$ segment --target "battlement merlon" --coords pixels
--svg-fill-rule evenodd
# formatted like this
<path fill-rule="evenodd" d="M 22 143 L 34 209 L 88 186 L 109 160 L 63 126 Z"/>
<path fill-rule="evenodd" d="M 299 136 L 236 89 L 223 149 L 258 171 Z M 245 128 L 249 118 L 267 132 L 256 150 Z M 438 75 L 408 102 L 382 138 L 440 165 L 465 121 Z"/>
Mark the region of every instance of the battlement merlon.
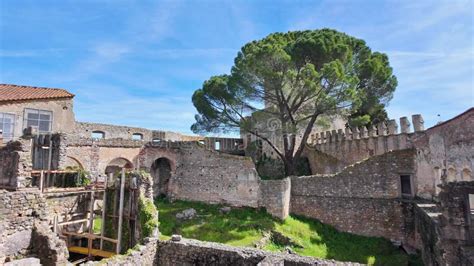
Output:
<path fill-rule="evenodd" d="M 389 120 L 370 127 L 369 128 L 365 127 L 347 128 L 329 131 L 313 133 L 310 137 L 310 144 L 314 145 L 339 142 L 347 140 L 355 140 L 369 138 L 375 138 L 381 136 L 397 135 L 399 126 L 401 130 L 400 134 L 406 134 L 411 133 L 411 125 L 412 123 L 414 132 L 424 131 L 424 122 L 423 117 L 419 114 L 412 115 L 411 124 L 407 117 L 401 117 L 398 125 L 396 120 L 394 119 Z"/>

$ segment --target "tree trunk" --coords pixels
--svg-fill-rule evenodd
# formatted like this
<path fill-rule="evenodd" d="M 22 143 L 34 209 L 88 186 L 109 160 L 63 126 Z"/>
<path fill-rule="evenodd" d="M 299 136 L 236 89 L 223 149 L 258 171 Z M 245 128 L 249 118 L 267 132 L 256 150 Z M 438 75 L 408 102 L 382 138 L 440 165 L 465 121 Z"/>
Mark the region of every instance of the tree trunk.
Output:
<path fill-rule="evenodd" d="M 290 158 L 286 157 L 284 160 L 285 174 L 286 177 L 295 175 L 295 167 L 294 158 Z"/>

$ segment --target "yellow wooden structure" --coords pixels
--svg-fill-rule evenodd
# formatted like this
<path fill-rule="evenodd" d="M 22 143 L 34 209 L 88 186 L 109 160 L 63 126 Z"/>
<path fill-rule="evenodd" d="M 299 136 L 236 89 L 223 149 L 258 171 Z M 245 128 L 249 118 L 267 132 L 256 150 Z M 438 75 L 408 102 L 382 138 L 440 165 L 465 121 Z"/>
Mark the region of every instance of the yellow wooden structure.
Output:
<path fill-rule="evenodd" d="M 92 256 L 96 256 L 106 258 L 113 257 L 111 256 L 117 255 L 113 252 L 110 252 L 102 250 L 95 249 L 91 249 L 90 252 L 90 253 Z M 89 255 L 89 250 L 87 247 L 71 246 L 69 247 L 68 248 L 69 252 L 86 255 Z"/>

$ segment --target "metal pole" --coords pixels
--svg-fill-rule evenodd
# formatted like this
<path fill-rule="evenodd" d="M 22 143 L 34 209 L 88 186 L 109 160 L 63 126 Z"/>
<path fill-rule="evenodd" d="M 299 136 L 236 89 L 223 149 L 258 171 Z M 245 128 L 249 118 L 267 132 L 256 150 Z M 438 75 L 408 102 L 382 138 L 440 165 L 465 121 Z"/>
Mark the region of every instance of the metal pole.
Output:
<path fill-rule="evenodd" d="M 101 237 L 104 237 L 105 229 L 106 208 L 106 204 L 107 204 L 106 200 L 107 196 L 107 191 L 108 177 L 106 174 L 105 181 L 105 188 L 103 198 L 102 217 L 102 218 Z M 103 247 L 103 238 L 100 239 L 100 248 L 102 251 Z M 110 179 L 113 180 L 112 175 L 113 177 L 113 173 L 109 173 Z"/>
<path fill-rule="evenodd" d="M 119 211 L 118 215 L 119 215 L 118 229 L 118 233 L 116 249 L 116 253 L 118 254 L 120 253 L 121 245 L 122 228 L 123 216 L 124 190 L 125 182 L 125 170 L 126 169 L 122 168 L 121 179 L 120 192 Z"/>

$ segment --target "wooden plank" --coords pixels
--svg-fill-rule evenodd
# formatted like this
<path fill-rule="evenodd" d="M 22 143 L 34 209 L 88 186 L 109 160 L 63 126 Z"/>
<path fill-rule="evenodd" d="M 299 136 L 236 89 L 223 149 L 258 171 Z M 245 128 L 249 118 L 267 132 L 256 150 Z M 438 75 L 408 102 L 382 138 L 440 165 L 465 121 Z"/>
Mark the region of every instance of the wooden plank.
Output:
<path fill-rule="evenodd" d="M 90 193 L 91 191 L 100 192 L 104 191 L 104 189 L 102 188 L 89 189 L 79 188 L 51 188 L 49 189 L 45 188 L 44 190 L 44 194 L 64 193 L 68 193 L 72 194 L 77 193 Z"/>
<path fill-rule="evenodd" d="M 101 237 L 103 237 L 105 233 L 105 224 L 106 212 L 106 208 L 107 200 L 106 202 L 107 196 L 107 186 L 109 177 L 110 176 L 111 181 L 112 179 L 113 173 L 109 173 L 109 176 L 107 176 L 106 174 L 105 181 L 105 189 L 103 195 L 103 199 L 102 206 L 103 204 L 102 211 Z M 100 248 L 102 251 L 103 247 L 103 239 L 101 239 L 100 242 Z"/>
<path fill-rule="evenodd" d="M 77 219 L 79 220 L 75 220 L 64 222 L 58 223 L 58 226 L 62 226 L 71 224 L 80 223 L 87 221 L 89 219 Z"/>
<path fill-rule="evenodd" d="M 116 254 L 112 252 L 95 249 L 92 249 L 90 252 L 91 255 L 100 257 L 107 258 L 111 257 L 115 255 Z M 81 254 L 86 255 L 89 253 L 88 248 L 84 247 L 72 246 L 68 248 L 69 252 Z"/>
<path fill-rule="evenodd" d="M 31 175 L 38 175 L 42 173 L 40 172 L 48 173 L 52 173 L 52 174 L 56 173 L 56 174 L 73 173 L 78 173 L 77 171 L 65 170 L 48 170 L 42 169 L 44 170 L 38 169 L 40 170 L 33 170 L 31 171 Z"/>
<path fill-rule="evenodd" d="M 50 170 L 51 172 L 52 156 L 52 142 L 51 135 L 47 135 L 49 136 L 49 141 L 48 158 L 48 166 L 47 168 L 48 172 L 47 176 L 48 180 L 48 185 L 49 187 L 49 183 L 51 175 Z M 52 186 L 54 187 L 55 184 L 53 183 Z M 54 178 L 53 181 L 54 182 Z"/>
<path fill-rule="evenodd" d="M 94 191 L 91 191 L 90 197 L 90 201 L 89 218 L 89 234 L 92 234 L 93 232 L 94 211 L 94 204 L 95 202 Z M 93 255 L 91 254 L 92 246 L 93 242 L 92 239 L 88 238 L 88 256 L 90 257 Z"/>
<path fill-rule="evenodd" d="M 116 243 L 118 242 L 118 240 L 106 237 L 102 237 L 98 235 L 91 234 L 85 233 L 79 233 L 63 231 L 62 234 L 65 235 L 69 235 L 78 237 L 83 238 L 100 239 L 104 239 L 104 240 L 109 242 Z"/>
<path fill-rule="evenodd" d="M 118 230 L 118 234 L 117 238 L 118 242 L 116 246 L 116 253 L 119 254 L 121 249 L 121 240 L 122 232 L 123 212 L 124 197 L 125 177 L 125 169 L 122 169 L 121 178 L 120 194 L 119 207 L 119 213 Z"/>
<path fill-rule="evenodd" d="M 40 195 L 41 194 L 43 193 L 44 179 L 44 171 L 40 171 L 40 189 L 39 187 L 40 191 Z"/>

